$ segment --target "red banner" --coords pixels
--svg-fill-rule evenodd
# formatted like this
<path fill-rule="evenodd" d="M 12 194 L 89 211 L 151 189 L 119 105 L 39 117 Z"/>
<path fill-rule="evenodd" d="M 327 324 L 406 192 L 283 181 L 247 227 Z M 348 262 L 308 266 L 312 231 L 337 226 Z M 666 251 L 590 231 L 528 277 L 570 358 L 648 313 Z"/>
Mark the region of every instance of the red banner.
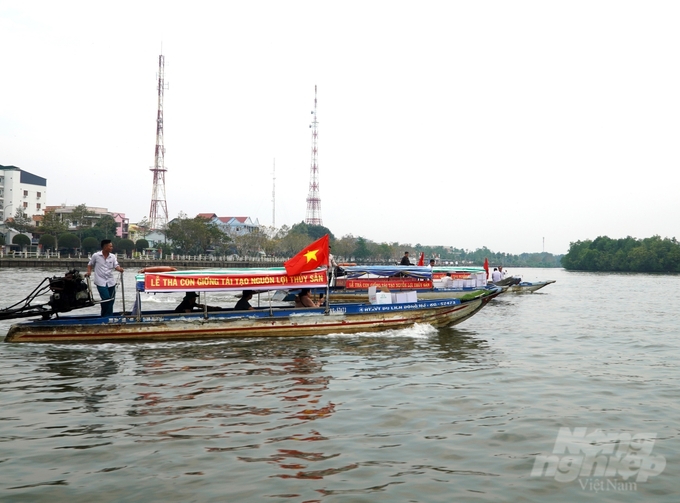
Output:
<path fill-rule="evenodd" d="M 471 279 L 471 277 L 472 273 L 466 272 L 451 272 L 453 273 L 449 273 L 452 279 Z M 437 272 L 433 273 L 433 279 L 439 279 L 447 275 L 446 274 L 445 272 Z"/>
<path fill-rule="evenodd" d="M 325 270 L 321 271 L 311 271 L 292 276 L 288 276 L 284 273 L 278 275 L 269 273 L 255 274 L 220 274 L 186 275 L 167 273 L 146 273 L 144 280 L 145 291 L 149 292 L 190 291 L 203 291 L 252 290 L 269 290 L 323 287 L 327 286 L 327 275 Z"/>
<path fill-rule="evenodd" d="M 384 287 L 393 290 L 433 289 L 433 284 L 431 280 L 403 279 L 375 278 L 373 279 L 347 279 L 345 286 L 348 289 L 354 289 L 365 290 L 372 286 L 376 286 L 380 288 Z"/>

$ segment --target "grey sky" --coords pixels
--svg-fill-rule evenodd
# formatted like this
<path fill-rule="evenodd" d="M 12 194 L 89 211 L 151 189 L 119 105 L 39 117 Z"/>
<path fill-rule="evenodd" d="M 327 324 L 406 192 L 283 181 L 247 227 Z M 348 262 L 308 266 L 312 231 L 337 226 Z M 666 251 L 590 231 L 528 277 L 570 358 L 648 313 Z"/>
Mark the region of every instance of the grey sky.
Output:
<path fill-rule="evenodd" d="M 149 214 L 155 141 L 156 73 L 161 46 L 167 62 L 164 119 L 167 204 L 170 215 L 214 212 L 221 216 L 250 216 L 272 225 L 272 166 L 276 158 L 276 225 L 291 225 L 305 218 L 311 156 L 311 114 L 316 84 L 318 92 L 320 194 L 323 222 L 337 236 L 351 234 L 379 241 L 489 249 L 513 253 L 542 251 L 565 253 L 572 241 L 603 236 L 675 237 L 680 127 L 679 3 L 670 1 L 470 2 L 445 1 L 251 2 L 61 2 L 0 0 L 0 160 L 48 179 L 48 204 L 88 204 L 126 213 L 134 222 Z"/>

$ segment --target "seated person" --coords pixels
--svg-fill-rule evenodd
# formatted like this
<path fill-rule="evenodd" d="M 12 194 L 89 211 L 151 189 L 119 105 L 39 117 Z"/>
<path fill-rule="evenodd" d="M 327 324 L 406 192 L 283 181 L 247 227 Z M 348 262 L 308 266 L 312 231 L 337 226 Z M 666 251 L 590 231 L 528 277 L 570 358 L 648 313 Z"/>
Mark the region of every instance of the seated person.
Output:
<path fill-rule="evenodd" d="M 195 310 L 194 308 L 201 310 L 205 309 L 205 306 L 196 302 L 198 295 L 196 292 L 187 292 L 184 297 L 180 304 L 176 307 L 174 311 L 178 313 L 189 313 Z M 218 311 L 223 309 L 216 306 L 207 306 L 207 311 Z"/>
<path fill-rule="evenodd" d="M 234 309 L 238 311 L 241 310 L 253 310 L 254 308 L 250 305 L 249 300 L 251 300 L 254 292 L 250 290 L 244 290 L 241 297 L 234 307 Z"/>
<path fill-rule="evenodd" d="M 445 276 L 441 278 L 441 288 L 443 288 L 448 289 L 453 288 L 453 278 L 452 280 L 451 275 L 448 271 Z"/>
<path fill-rule="evenodd" d="M 310 290 L 307 288 L 302 289 L 295 299 L 295 307 L 319 307 L 319 305 L 311 299 Z"/>

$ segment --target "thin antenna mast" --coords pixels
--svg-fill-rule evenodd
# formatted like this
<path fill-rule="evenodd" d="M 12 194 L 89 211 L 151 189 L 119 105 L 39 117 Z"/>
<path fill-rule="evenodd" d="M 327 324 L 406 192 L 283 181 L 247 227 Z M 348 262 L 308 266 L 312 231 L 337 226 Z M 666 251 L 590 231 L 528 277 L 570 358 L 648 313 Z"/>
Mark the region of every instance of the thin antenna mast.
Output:
<path fill-rule="evenodd" d="M 310 126 L 312 129 L 312 158 L 310 170 L 310 177 L 309 190 L 307 200 L 307 210 L 305 223 L 309 225 L 322 225 L 320 192 L 319 191 L 318 162 L 318 151 L 317 146 L 318 132 L 317 109 L 317 87 L 315 84 L 315 89 L 314 110 L 311 112 L 313 116 L 313 120 Z"/>
<path fill-rule="evenodd" d="M 272 196 L 272 225 L 273 229 L 276 229 L 275 214 L 275 194 L 276 196 L 275 187 L 275 179 L 276 181 L 275 172 L 275 158 L 273 161 L 273 170 L 272 177 L 273 181 Z"/>
<path fill-rule="evenodd" d="M 149 215 L 150 227 L 153 231 L 163 229 L 167 226 L 168 218 L 168 214 L 166 201 L 164 160 L 165 148 L 163 142 L 163 100 L 165 87 L 164 78 L 164 57 L 161 53 L 159 57 L 158 84 L 157 83 L 158 97 L 157 126 L 154 167 L 149 169 L 153 172 L 153 185 L 151 203 Z"/>

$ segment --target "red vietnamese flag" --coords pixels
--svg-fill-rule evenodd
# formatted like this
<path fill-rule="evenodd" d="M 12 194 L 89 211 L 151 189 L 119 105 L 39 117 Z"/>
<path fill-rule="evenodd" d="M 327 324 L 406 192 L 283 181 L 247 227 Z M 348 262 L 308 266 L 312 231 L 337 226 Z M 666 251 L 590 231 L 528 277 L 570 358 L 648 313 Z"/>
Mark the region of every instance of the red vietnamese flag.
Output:
<path fill-rule="evenodd" d="M 420 266 L 424 266 L 424 252 L 421 252 L 421 254 L 417 265 Z"/>
<path fill-rule="evenodd" d="M 488 281 L 489 275 L 489 267 L 488 258 L 485 258 L 483 266 L 486 272 L 486 278 Z"/>
<path fill-rule="evenodd" d="M 313 270 L 319 267 L 328 265 L 329 253 L 329 237 L 327 233 L 326 235 L 309 245 L 292 258 L 284 262 L 284 266 L 288 275 L 291 276 L 299 274 L 303 272 Z"/>

